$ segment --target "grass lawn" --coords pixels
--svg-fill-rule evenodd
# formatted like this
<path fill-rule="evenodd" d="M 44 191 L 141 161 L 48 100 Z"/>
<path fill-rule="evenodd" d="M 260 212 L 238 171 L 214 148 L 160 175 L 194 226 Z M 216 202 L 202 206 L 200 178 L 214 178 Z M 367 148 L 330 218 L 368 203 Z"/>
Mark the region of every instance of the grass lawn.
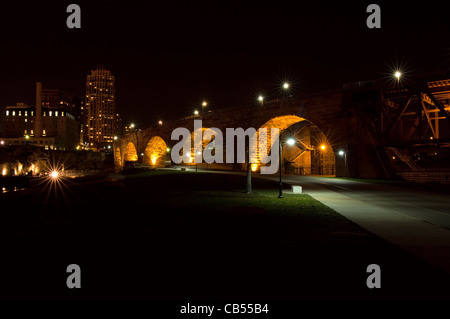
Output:
<path fill-rule="evenodd" d="M 427 298 L 448 298 L 448 276 L 366 231 L 306 194 L 285 194 L 285 198 L 278 199 L 277 183 L 253 178 L 254 194 L 244 195 L 245 177 L 225 174 L 164 171 L 141 172 L 137 171 L 118 182 L 80 185 L 74 184 L 63 191 L 52 192 L 38 191 L 19 197 L 11 196 L 3 200 L 3 204 L 15 208 L 4 215 L 1 228 L 6 259 L 2 270 L 10 275 L 1 295 L 9 293 L 13 296 L 88 297 L 207 298 Z M 82 268 L 84 289 L 72 292 L 65 288 L 65 266 L 77 262 Z M 366 267 L 373 263 L 380 265 L 382 272 L 382 289 L 368 289 L 366 285 Z"/>

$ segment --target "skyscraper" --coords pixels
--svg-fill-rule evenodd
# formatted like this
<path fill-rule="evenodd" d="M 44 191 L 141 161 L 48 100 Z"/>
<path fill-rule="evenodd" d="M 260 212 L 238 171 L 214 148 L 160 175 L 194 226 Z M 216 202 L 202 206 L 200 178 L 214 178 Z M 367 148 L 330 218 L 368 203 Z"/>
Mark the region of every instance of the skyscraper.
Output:
<path fill-rule="evenodd" d="M 87 76 L 86 89 L 86 96 L 84 112 L 84 131 L 83 129 L 85 147 L 98 151 L 106 149 L 108 145 L 112 145 L 115 132 L 115 78 L 109 70 L 99 67 L 95 70 L 91 70 L 91 74 Z"/>

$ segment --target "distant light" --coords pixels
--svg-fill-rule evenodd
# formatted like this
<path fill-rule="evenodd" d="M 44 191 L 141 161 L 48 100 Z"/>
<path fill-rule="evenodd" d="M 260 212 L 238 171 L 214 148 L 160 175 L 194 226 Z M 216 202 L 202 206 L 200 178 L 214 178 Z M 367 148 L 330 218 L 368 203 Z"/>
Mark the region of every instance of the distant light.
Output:
<path fill-rule="evenodd" d="M 342 150 L 341 150 L 337 153 L 341 156 L 342 156 L 346 153 Z"/>
<path fill-rule="evenodd" d="M 4 145 L 4 141 L 2 141 L 4 140 L 0 141 L 0 144 L 3 145 Z"/>
<path fill-rule="evenodd" d="M 394 160 L 397 158 L 394 156 L 391 158 Z"/>
<path fill-rule="evenodd" d="M 164 124 L 163 123 L 162 120 L 159 120 L 158 123 L 160 125 Z"/>
<path fill-rule="evenodd" d="M 431 136 L 430 139 L 431 140 L 435 139 Z"/>
<path fill-rule="evenodd" d="M 207 102 L 205 101 L 203 101 L 202 104 L 203 107 L 206 107 L 207 106 Z"/>
<path fill-rule="evenodd" d="M 201 155 L 202 153 L 199 151 L 198 150 L 197 155 Z"/>
<path fill-rule="evenodd" d="M 327 147 L 323 144 L 320 146 L 321 150 L 325 150 L 326 148 Z"/>
<path fill-rule="evenodd" d="M 141 153 L 141 156 L 144 156 L 144 153 Z"/>
<path fill-rule="evenodd" d="M 59 177 L 59 173 L 55 170 L 53 171 L 52 171 L 50 175 L 53 179 L 57 179 Z"/>
<path fill-rule="evenodd" d="M 80 146 L 77 146 L 76 149 L 79 150 L 80 148 Z"/>
<path fill-rule="evenodd" d="M 29 135 L 25 135 L 25 138 L 28 139 L 31 137 Z"/>
<path fill-rule="evenodd" d="M 194 112 L 195 115 L 198 115 L 199 113 L 196 109 Z"/>
<path fill-rule="evenodd" d="M 258 101 L 263 102 L 264 98 L 261 94 L 259 97 L 258 95 Z"/>
<path fill-rule="evenodd" d="M 131 125 L 130 123 L 130 128 L 134 128 L 135 126 L 135 124 L 133 122 Z"/>
<path fill-rule="evenodd" d="M 111 149 L 111 145 L 108 145 L 108 149 Z"/>
<path fill-rule="evenodd" d="M 255 172 L 255 170 L 256 172 L 258 168 L 258 164 L 252 164 L 251 167 L 251 171 Z"/>
<path fill-rule="evenodd" d="M 166 151 L 169 152 L 170 152 L 170 148 L 167 148 Z"/>
<path fill-rule="evenodd" d="M 114 136 L 114 140 L 118 140 L 118 136 Z"/>
<path fill-rule="evenodd" d="M 402 74 L 400 71 L 396 71 L 394 75 L 398 80 L 399 80 Z"/>
<path fill-rule="evenodd" d="M 287 144 L 292 146 L 293 145 L 295 144 L 295 140 L 293 138 L 289 138 L 287 141 Z"/>
<path fill-rule="evenodd" d="M 290 86 L 289 83 L 285 82 L 283 85 L 284 90 L 285 89 L 289 89 Z"/>

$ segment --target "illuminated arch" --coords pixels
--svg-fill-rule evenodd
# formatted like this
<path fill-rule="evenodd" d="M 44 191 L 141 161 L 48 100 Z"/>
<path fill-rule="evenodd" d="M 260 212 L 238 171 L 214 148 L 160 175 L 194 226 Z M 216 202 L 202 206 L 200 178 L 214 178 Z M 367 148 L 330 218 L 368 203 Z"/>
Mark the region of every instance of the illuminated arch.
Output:
<path fill-rule="evenodd" d="M 122 161 L 120 148 L 118 147 L 116 147 L 114 154 L 114 162 L 116 167 L 119 168 L 122 166 Z"/>
<path fill-rule="evenodd" d="M 158 136 L 153 136 L 148 142 L 146 148 L 144 152 L 144 163 L 148 164 L 149 165 L 164 165 L 165 156 L 167 152 L 167 145 L 164 140 L 160 137 Z"/>
<path fill-rule="evenodd" d="M 124 160 L 127 161 L 137 161 L 138 159 L 137 151 L 135 145 L 131 142 L 129 142 L 126 147 L 126 149 L 124 153 Z"/>
<path fill-rule="evenodd" d="M 294 115 L 284 115 L 286 116 L 281 116 L 273 118 L 266 122 L 260 128 L 267 128 L 267 154 L 269 153 L 271 145 L 271 128 L 278 128 L 280 134 L 289 127 L 295 124 L 306 120 L 301 117 Z M 259 142 L 260 130 L 258 130 L 257 137 L 258 137 L 258 141 L 256 145 L 253 145 L 254 156 L 252 157 L 251 161 L 254 165 L 251 167 L 255 171 L 260 162 L 259 153 Z"/>
<path fill-rule="evenodd" d="M 327 162 L 334 167 L 334 152 L 325 135 L 321 132 L 314 135 L 314 139 L 310 134 L 307 143 L 303 142 L 297 135 L 300 131 L 298 130 L 299 128 L 296 124 L 306 121 L 308 124 L 300 127 L 302 129 L 307 126 L 314 126 L 304 118 L 294 115 L 286 115 L 284 116 L 274 117 L 262 125 L 260 128 L 267 128 L 267 149 L 266 154 L 268 154 L 270 150 L 272 142 L 271 139 L 271 128 L 278 128 L 280 136 L 285 130 L 289 130 L 293 131 L 289 135 L 293 137 L 296 141 L 294 145 L 287 147 L 283 147 L 282 155 L 283 161 L 290 163 L 294 167 L 304 166 L 301 163 L 307 158 L 311 165 L 311 153 L 315 152 L 321 156 L 322 160 L 326 157 Z M 251 160 L 252 166 L 252 170 L 256 171 L 261 164 L 259 150 L 259 137 L 260 133 L 258 130 L 258 144 L 253 146 L 255 153 Z M 323 175 L 323 167 L 321 173 Z M 324 149 L 321 148 L 322 145 Z"/>
<path fill-rule="evenodd" d="M 202 140 L 202 147 L 201 151 L 202 155 L 205 149 L 208 145 L 214 138 L 214 137 L 210 139 L 203 139 L 201 138 L 205 135 L 205 131 L 210 130 L 212 129 L 203 127 L 200 130 L 200 128 L 196 130 L 191 133 L 191 151 L 190 160 L 191 164 L 194 160 L 195 152 L 195 148 L 194 139 L 196 135 L 198 140 Z M 211 131 L 215 132 L 215 129 Z M 196 150 L 199 151 L 201 150 Z"/>

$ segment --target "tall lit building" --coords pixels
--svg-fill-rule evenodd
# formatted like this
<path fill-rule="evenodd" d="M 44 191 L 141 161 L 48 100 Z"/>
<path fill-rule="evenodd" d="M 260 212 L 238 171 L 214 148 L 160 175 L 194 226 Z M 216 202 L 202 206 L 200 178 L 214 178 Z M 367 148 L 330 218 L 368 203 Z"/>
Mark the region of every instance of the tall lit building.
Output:
<path fill-rule="evenodd" d="M 108 145 L 112 145 L 115 132 L 115 119 L 116 115 L 115 110 L 115 79 L 109 70 L 108 71 L 99 66 L 96 70 L 92 70 L 90 75 L 87 76 L 86 89 L 86 97 L 84 109 L 84 128 L 83 132 L 84 136 L 84 142 L 87 148 L 99 151 L 106 149 Z"/>

